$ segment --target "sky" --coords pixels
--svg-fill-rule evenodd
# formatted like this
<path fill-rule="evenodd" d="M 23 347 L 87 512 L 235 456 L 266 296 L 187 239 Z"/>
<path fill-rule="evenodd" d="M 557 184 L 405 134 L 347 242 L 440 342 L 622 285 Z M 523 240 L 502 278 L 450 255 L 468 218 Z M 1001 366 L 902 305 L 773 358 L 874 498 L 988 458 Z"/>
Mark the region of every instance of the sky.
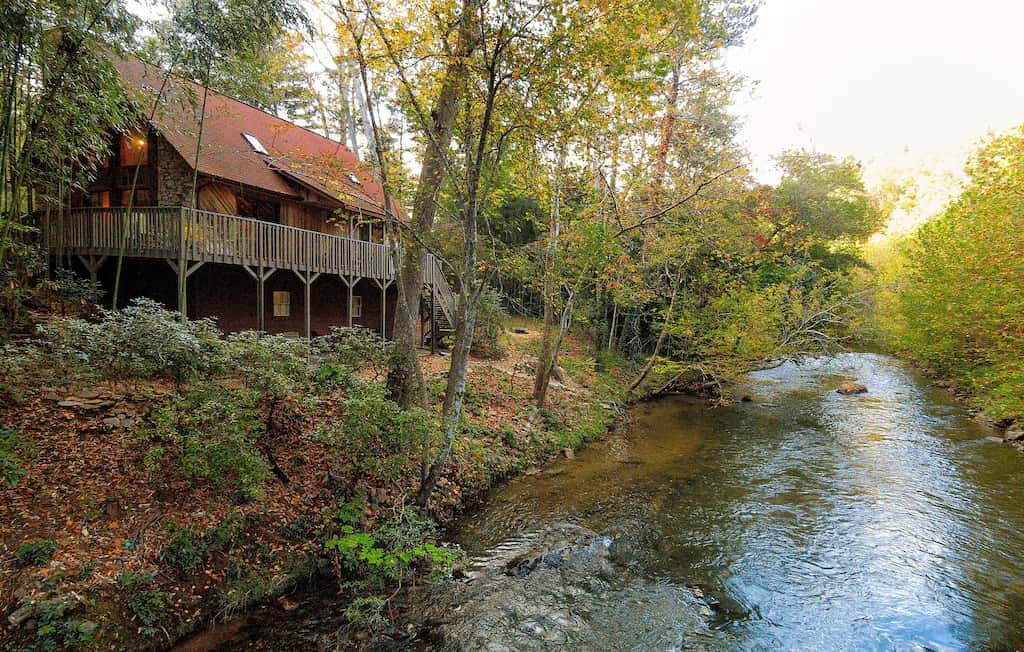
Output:
<path fill-rule="evenodd" d="M 727 53 L 726 66 L 748 77 L 753 86 L 737 100 L 735 110 L 745 121 L 741 136 L 752 155 L 755 174 L 766 183 L 778 179 L 770 158 L 786 148 L 803 147 L 838 155 L 852 155 L 863 162 L 869 183 L 893 168 L 960 169 L 965 153 L 990 130 L 1003 130 L 1024 122 L 1024 3 L 1011 0 L 857 0 L 764 0 L 757 23 L 742 46 Z"/>

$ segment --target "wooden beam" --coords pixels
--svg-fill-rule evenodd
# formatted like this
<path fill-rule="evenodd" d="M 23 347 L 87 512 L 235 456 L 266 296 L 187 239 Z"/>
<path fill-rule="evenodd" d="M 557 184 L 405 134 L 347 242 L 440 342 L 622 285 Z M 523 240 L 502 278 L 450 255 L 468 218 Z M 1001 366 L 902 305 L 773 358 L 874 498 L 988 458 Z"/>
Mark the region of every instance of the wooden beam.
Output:
<path fill-rule="evenodd" d="M 311 338 L 311 284 L 320 277 L 320 272 L 314 274 L 307 270 L 301 273 L 297 270 L 292 270 L 304 285 L 304 293 L 305 333 L 307 340 Z"/>
<path fill-rule="evenodd" d="M 191 212 L 183 206 L 180 210 L 179 233 L 178 262 L 175 270 L 178 277 L 178 308 L 183 319 L 187 319 L 187 252 L 186 248 L 189 235 L 189 226 L 186 222 L 191 220 Z"/>
<path fill-rule="evenodd" d="M 81 255 L 77 255 L 78 258 L 90 275 L 91 282 L 97 282 L 97 275 L 99 270 L 107 259 L 107 255 L 97 256 L 90 254 L 87 258 Z"/>
<path fill-rule="evenodd" d="M 203 261 L 199 261 L 187 268 L 186 273 L 186 278 L 191 276 L 195 272 L 206 263 Z"/>
<path fill-rule="evenodd" d="M 264 267 L 258 266 L 255 271 L 247 265 L 242 266 L 257 283 L 257 330 L 261 332 L 265 332 L 265 281 L 276 271 L 275 267 L 265 271 Z"/>
<path fill-rule="evenodd" d="M 353 317 L 352 312 L 354 293 L 354 285 L 358 283 L 363 277 L 351 276 L 347 277 L 344 275 L 340 275 L 341 280 L 347 286 L 347 320 L 349 329 L 353 327 Z"/>

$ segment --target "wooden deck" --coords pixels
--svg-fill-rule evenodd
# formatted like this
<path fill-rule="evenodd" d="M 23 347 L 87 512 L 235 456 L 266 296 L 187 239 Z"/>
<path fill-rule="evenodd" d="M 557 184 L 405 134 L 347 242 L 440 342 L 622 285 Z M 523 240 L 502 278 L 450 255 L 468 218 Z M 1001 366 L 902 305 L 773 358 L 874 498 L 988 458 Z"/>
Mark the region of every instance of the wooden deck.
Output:
<path fill-rule="evenodd" d="M 394 258 L 388 246 L 380 244 L 246 218 L 181 207 L 138 207 L 129 211 L 125 208 L 84 208 L 51 213 L 44 221 L 44 238 L 49 249 L 91 258 L 117 256 L 123 243 L 125 256 L 169 261 L 173 268 L 183 263 L 186 273 L 203 263 L 224 263 L 262 270 L 292 270 L 308 278 L 321 274 L 337 274 L 349 285 L 362 278 L 372 279 L 384 288 L 395 280 Z M 437 308 L 450 323 L 455 323 L 455 298 L 436 258 L 429 254 L 424 271 L 424 284 Z"/>

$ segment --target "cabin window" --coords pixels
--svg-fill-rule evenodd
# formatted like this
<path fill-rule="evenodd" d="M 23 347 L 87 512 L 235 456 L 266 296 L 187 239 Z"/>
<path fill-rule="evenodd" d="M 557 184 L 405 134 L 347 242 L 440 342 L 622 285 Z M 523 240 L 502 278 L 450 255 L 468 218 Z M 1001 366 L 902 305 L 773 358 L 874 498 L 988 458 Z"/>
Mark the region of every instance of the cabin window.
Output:
<path fill-rule="evenodd" d="M 352 313 L 352 318 L 362 318 L 362 296 L 353 296 L 351 305 Z"/>
<path fill-rule="evenodd" d="M 108 191 L 92 192 L 89 199 L 89 205 L 95 207 L 109 208 L 111 206 L 110 199 L 110 192 Z"/>
<path fill-rule="evenodd" d="M 280 205 L 274 202 L 262 201 L 254 201 L 254 217 L 262 221 L 274 223 L 280 223 Z"/>
<path fill-rule="evenodd" d="M 290 316 L 290 292 L 286 291 L 273 291 L 273 317 L 286 317 Z"/>
<path fill-rule="evenodd" d="M 237 212 L 239 216 L 258 219 L 262 221 L 274 223 L 280 223 L 280 204 L 270 201 L 248 197 L 239 196 L 237 200 Z"/>
<path fill-rule="evenodd" d="M 121 167 L 128 167 L 148 164 L 148 141 L 145 134 L 140 131 L 134 131 L 127 134 L 123 134 L 120 139 L 120 163 Z"/>
<path fill-rule="evenodd" d="M 123 190 L 121 193 L 121 198 L 120 205 L 127 207 L 130 201 L 133 207 L 149 206 L 152 205 L 152 198 L 149 190 L 145 189 L 136 189 L 134 201 L 131 200 L 132 190 Z"/>

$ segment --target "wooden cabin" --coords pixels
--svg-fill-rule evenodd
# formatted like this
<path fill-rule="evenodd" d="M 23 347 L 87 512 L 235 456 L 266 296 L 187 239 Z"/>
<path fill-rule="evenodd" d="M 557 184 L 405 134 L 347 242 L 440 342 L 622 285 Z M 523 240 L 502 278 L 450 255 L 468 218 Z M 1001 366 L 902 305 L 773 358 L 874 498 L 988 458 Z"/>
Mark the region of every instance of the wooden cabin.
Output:
<path fill-rule="evenodd" d="M 324 334 L 333 326 L 365 326 L 389 336 L 396 303 L 394 253 L 384 209 L 384 192 L 377 178 L 345 145 L 213 90 L 206 96 L 205 120 L 200 120 L 204 89 L 136 59 L 114 62 L 141 116 L 154 116 L 127 133 L 111 134 L 110 152 L 85 190 L 72 195 L 69 206 L 47 211 L 45 237 L 52 254 L 65 258 L 112 290 L 118 252 L 123 244 L 126 256 L 120 282 L 125 300 L 144 295 L 185 311 L 190 318 L 213 317 L 224 331 L 257 329 L 272 333 Z M 424 275 L 424 332 L 449 329 L 454 317 L 454 298 L 436 259 L 427 257 Z M 402 208 L 392 201 L 391 216 L 404 220 Z M 192 186 L 195 175 L 197 191 L 193 208 Z"/>

